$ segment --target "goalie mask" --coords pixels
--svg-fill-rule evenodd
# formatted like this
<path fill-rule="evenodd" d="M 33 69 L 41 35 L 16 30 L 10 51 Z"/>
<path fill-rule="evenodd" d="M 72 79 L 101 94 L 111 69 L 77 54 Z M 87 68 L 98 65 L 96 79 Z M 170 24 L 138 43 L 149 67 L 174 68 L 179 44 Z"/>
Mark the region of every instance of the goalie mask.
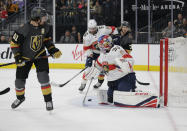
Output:
<path fill-rule="evenodd" d="M 110 50 L 112 46 L 112 38 L 111 37 L 107 35 L 102 35 L 104 36 L 99 37 L 98 42 L 98 46 L 101 52 L 106 53 L 108 53 Z"/>

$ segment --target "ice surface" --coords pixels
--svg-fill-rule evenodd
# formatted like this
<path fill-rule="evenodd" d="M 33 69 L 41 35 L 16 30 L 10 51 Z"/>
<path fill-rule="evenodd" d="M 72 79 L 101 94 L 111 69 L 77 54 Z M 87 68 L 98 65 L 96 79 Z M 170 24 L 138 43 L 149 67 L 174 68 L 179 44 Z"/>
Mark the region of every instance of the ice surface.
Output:
<path fill-rule="evenodd" d="M 26 100 L 21 106 L 14 110 L 10 108 L 11 103 L 15 100 L 14 82 L 15 80 L 15 69 L 0 69 L 0 80 L 1 84 L 0 91 L 7 87 L 11 87 L 11 91 L 9 93 L 0 96 L 0 131 L 138 131 L 187 131 L 187 108 L 176 108 L 172 107 L 163 108 L 163 107 L 155 109 L 153 108 L 124 108 L 98 105 L 96 100 L 95 91 L 91 88 L 88 95 L 87 99 L 92 99 L 92 101 L 86 101 L 86 106 L 82 106 L 82 101 L 84 97 L 84 93 L 80 94 L 78 90 L 81 80 L 81 75 L 76 78 L 69 83 L 65 86 L 61 88 L 57 87 L 52 87 L 53 94 L 54 108 L 53 112 L 49 112 L 45 110 L 45 104 L 43 101 L 43 97 L 41 92 L 40 85 L 37 80 L 35 70 L 31 70 L 26 86 Z M 156 92 L 159 84 L 158 72 L 136 72 L 137 78 L 139 81 L 152 83 L 148 87 L 137 85 L 140 89 L 145 90 L 150 90 Z M 70 79 L 74 75 L 81 70 L 67 70 L 61 69 L 59 70 L 55 69 L 50 71 L 51 82 L 52 81 L 59 83 L 63 83 Z M 106 88 L 106 80 L 102 87 L 102 88 Z M 92 84 L 92 85 L 98 81 L 94 80 Z"/>

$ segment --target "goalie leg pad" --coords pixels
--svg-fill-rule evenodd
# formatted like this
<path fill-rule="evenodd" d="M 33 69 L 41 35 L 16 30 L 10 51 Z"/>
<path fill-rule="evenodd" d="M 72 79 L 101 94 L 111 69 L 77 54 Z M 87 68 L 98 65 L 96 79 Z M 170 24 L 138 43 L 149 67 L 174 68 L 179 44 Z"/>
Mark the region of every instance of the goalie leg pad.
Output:
<path fill-rule="evenodd" d="M 145 92 L 128 92 L 118 91 L 114 91 L 114 105 L 124 107 L 152 107 L 154 108 L 159 107 L 159 96 L 156 95 L 156 94 Z"/>
<path fill-rule="evenodd" d="M 108 103 L 107 90 L 98 90 L 97 93 L 98 103 L 101 104 L 107 104 Z"/>

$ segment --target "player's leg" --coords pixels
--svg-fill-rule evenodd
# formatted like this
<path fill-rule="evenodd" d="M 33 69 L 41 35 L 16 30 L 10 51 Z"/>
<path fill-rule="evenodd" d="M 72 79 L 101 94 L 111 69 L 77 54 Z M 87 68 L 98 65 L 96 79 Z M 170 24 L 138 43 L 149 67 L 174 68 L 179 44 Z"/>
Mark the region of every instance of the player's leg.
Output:
<path fill-rule="evenodd" d="M 79 91 L 83 91 L 85 89 L 87 81 L 88 80 L 87 77 L 89 74 L 91 70 L 91 67 L 88 67 L 84 72 L 82 78 L 81 84 L 79 88 Z"/>
<path fill-rule="evenodd" d="M 108 83 L 107 84 L 109 88 L 108 89 L 107 94 L 108 98 L 108 102 L 113 103 L 113 94 L 114 90 L 117 90 L 117 80 L 115 81 L 108 81 Z"/>
<path fill-rule="evenodd" d="M 52 94 L 50 82 L 49 77 L 49 68 L 48 59 L 38 59 L 40 60 L 36 60 L 34 63 L 36 67 L 37 75 L 38 80 L 41 85 L 42 95 L 43 93 L 44 100 L 46 103 L 46 110 L 53 110 Z"/>
<path fill-rule="evenodd" d="M 114 105 L 126 107 L 154 107 L 154 108 L 159 106 L 159 96 L 156 95 L 158 94 L 147 92 L 135 92 L 136 84 L 135 86 L 136 80 L 136 78 L 135 73 L 131 73 L 123 77 L 119 80 L 118 89 L 117 91 L 114 91 L 114 97 L 113 95 L 114 101 Z M 150 104 L 147 104 L 148 103 Z"/>
<path fill-rule="evenodd" d="M 13 102 L 11 106 L 13 110 L 14 109 L 17 108 L 25 99 L 25 88 L 26 80 L 28 77 L 29 72 L 32 66 L 32 62 L 27 62 L 25 66 L 21 67 L 17 67 L 16 72 L 16 76 L 15 85 L 16 95 L 17 99 Z"/>
<path fill-rule="evenodd" d="M 136 86 L 136 78 L 135 73 L 130 73 L 128 74 L 120 79 L 119 78 L 119 82 L 117 88 L 118 91 L 135 92 Z"/>
<path fill-rule="evenodd" d="M 86 62 L 85 66 L 88 67 L 84 72 L 82 77 L 81 86 L 79 87 L 79 91 L 83 91 L 85 89 L 86 85 L 87 82 L 90 77 L 90 75 L 92 75 L 93 68 L 91 63 L 90 65 L 90 62 Z M 96 60 L 99 56 L 99 54 L 93 53 L 93 56 L 92 61 Z M 88 57 L 87 60 L 85 61 L 88 61 Z"/>
<path fill-rule="evenodd" d="M 102 70 L 98 76 L 98 81 L 93 87 L 96 89 L 100 87 L 101 87 L 101 86 L 104 81 L 104 76 L 105 76 L 104 72 L 103 73 Z M 99 54 L 95 54 L 95 59 L 94 59 L 96 62 L 99 56 Z"/>
<path fill-rule="evenodd" d="M 104 76 L 105 76 L 103 72 L 100 72 L 99 76 L 98 77 L 98 81 L 94 86 L 95 89 L 98 89 L 100 86 L 101 88 L 101 86 L 104 81 Z"/>

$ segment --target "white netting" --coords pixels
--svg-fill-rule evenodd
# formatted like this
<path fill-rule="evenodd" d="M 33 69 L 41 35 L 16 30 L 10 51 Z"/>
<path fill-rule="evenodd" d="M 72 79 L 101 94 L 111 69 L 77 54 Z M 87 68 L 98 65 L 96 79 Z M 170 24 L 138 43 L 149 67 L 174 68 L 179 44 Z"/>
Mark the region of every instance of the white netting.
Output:
<path fill-rule="evenodd" d="M 187 38 L 179 37 L 177 38 L 171 38 L 169 39 L 168 58 L 168 96 L 168 106 L 183 106 L 187 107 Z"/>

